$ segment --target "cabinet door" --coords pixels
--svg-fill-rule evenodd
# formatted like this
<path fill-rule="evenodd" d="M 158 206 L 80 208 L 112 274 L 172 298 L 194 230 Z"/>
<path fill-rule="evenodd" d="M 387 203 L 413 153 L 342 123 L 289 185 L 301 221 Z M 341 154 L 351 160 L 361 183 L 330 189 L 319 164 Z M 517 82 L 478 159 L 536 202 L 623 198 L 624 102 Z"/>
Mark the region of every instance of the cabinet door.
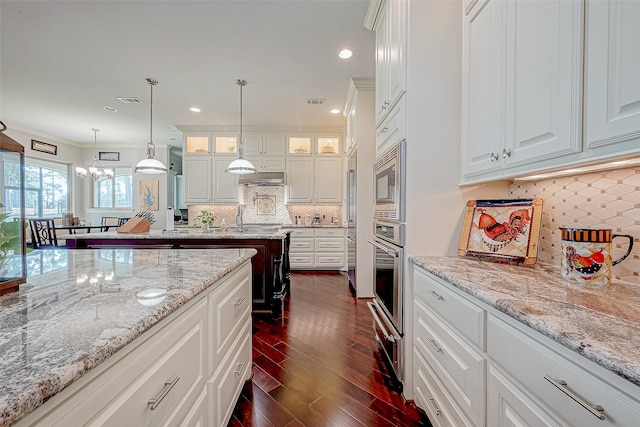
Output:
<path fill-rule="evenodd" d="M 462 172 L 467 176 L 496 169 L 503 164 L 498 154 L 504 146 L 504 66 L 505 56 L 506 2 L 495 0 L 480 0 L 465 19 L 463 27 L 463 86 L 462 149 Z"/>
<path fill-rule="evenodd" d="M 285 171 L 285 157 L 270 157 L 266 156 L 261 159 L 261 169 L 264 171 Z"/>
<path fill-rule="evenodd" d="M 387 91 L 388 111 L 392 110 L 406 91 L 406 55 L 407 33 L 407 0 L 390 0 L 388 8 L 389 17 L 388 21 L 387 72 Z"/>
<path fill-rule="evenodd" d="M 183 149 L 184 154 L 203 154 L 208 155 L 212 153 L 211 142 L 212 138 L 210 133 L 190 133 L 185 136 L 184 151 Z"/>
<path fill-rule="evenodd" d="M 262 154 L 262 135 L 243 135 L 243 155 L 258 155 Z"/>
<path fill-rule="evenodd" d="M 263 135 L 262 154 L 272 156 L 284 156 L 286 151 L 286 140 L 284 135 L 277 134 L 275 135 Z"/>
<path fill-rule="evenodd" d="M 388 20 L 387 5 L 382 5 L 376 27 L 376 53 L 375 57 L 376 69 L 376 88 L 375 95 L 376 105 L 375 109 L 376 113 L 376 125 L 378 126 L 386 116 L 388 103 L 387 96 L 387 89 L 388 39 Z"/>
<path fill-rule="evenodd" d="M 287 185 L 286 189 L 288 202 L 313 202 L 313 196 L 314 166 L 313 158 L 287 158 L 286 162 L 287 164 Z"/>
<path fill-rule="evenodd" d="M 315 201 L 320 203 L 329 202 L 342 203 L 342 158 L 315 158 Z"/>
<path fill-rule="evenodd" d="M 215 202 L 234 203 L 238 202 L 237 174 L 226 173 L 226 169 L 234 158 L 215 159 L 214 201 Z"/>
<path fill-rule="evenodd" d="M 640 1 L 627 1 L 600 0 L 588 2 L 586 31 L 585 140 L 587 148 L 592 148 L 629 141 L 640 138 L 640 46 L 638 42 L 640 38 Z"/>
<path fill-rule="evenodd" d="M 507 3 L 506 109 L 506 143 L 500 154 L 509 166 L 540 160 L 581 151 L 581 138 L 582 28 L 583 16 L 582 1 L 539 1 L 520 0 Z M 640 95 L 640 88 L 636 93 Z"/>
<path fill-rule="evenodd" d="M 183 156 L 184 203 L 200 203 L 212 201 L 212 158 L 203 156 Z"/>

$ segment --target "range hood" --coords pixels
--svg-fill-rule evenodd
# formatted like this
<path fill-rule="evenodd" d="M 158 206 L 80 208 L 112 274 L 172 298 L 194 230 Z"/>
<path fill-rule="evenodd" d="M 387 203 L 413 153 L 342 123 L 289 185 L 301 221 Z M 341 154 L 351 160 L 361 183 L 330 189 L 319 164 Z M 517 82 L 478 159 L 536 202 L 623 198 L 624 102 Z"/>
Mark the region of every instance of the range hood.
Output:
<path fill-rule="evenodd" d="M 238 185 L 264 186 L 271 186 L 284 185 L 284 172 L 258 172 L 251 174 L 243 174 L 238 176 Z"/>

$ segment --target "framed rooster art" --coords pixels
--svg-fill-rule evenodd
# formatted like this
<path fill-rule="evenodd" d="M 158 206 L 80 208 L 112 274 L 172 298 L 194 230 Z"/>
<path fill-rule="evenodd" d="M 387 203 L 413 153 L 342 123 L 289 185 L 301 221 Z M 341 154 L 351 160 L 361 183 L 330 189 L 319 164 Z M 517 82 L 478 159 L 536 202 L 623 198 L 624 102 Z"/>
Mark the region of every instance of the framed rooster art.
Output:
<path fill-rule="evenodd" d="M 535 264 L 537 260 L 538 241 L 542 212 L 542 200 L 535 198 L 530 199 L 474 200 L 468 200 L 461 233 L 458 254 L 464 256 L 474 256 L 481 257 L 494 261 L 518 264 Z"/>

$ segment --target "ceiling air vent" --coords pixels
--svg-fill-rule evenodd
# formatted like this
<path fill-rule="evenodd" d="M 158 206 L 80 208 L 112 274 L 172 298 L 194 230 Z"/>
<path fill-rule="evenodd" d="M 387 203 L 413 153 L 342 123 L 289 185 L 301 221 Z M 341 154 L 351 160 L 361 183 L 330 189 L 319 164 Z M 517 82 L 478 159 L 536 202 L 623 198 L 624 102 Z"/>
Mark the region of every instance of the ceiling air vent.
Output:
<path fill-rule="evenodd" d="M 325 100 L 326 99 L 320 98 L 307 98 L 306 101 L 308 105 L 320 105 L 324 104 Z"/>
<path fill-rule="evenodd" d="M 135 97 L 118 97 L 117 99 L 124 103 L 141 103 L 143 102 L 139 99 Z"/>

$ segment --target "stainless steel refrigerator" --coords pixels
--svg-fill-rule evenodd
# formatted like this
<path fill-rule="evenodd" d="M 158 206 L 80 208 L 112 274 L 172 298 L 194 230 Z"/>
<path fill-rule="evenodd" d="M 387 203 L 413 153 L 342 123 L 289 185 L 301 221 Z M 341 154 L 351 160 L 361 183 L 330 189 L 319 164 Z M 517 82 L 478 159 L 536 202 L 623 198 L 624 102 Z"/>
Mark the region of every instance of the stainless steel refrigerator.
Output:
<path fill-rule="evenodd" d="M 347 269 L 350 287 L 355 297 L 357 288 L 356 281 L 356 222 L 357 200 L 357 187 L 356 182 L 357 174 L 356 170 L 357 148 L 349 156 L 347 162 L 347 174 L 346 178 L 347 186 L 347 214 L 348 218 L 347 225 L 347 235 L 346 239 L 347 245 Z"/>

